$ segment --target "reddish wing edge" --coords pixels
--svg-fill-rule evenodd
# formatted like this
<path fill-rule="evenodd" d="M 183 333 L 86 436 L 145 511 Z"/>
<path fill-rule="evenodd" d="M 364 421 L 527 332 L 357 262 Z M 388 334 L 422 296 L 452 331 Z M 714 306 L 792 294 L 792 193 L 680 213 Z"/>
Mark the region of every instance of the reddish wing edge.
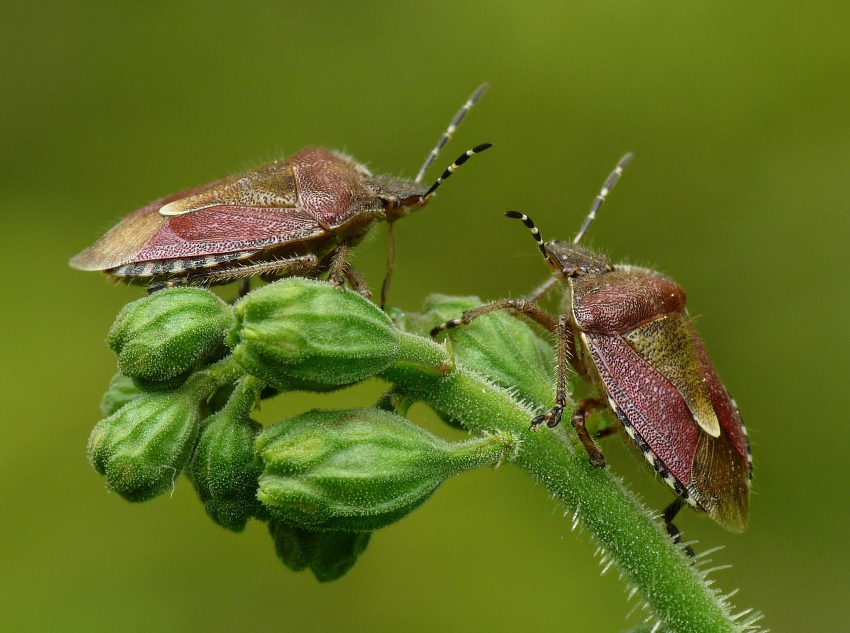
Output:
<path fill-rule="evenodd" d="M 225 206 L 210 207 L 179 216 L 165 217 L 158 213 L 159 208 L 173 199 L 177 199 L 183 194 L 175 194 L 141 209 L 127 217 L 93 245 L 76 256 L 70 262 L 73 267 L 83 270 L 108 270 L 131 263 L 222 254 L 261 249 L 278 243 L 303 240 L 324 234 L 325 230 L 309 214 L 290 208 L 272 208 Z"/>
<path fill-rule="evenodd" d="M 283 242 L 300 241 L 323 234 L 325 230 L 308 214 L 294 208 L 272 208 L 237 206 L 216 206 L 200 209 L 184 215 L 171 217 L 134 257 L 134 261 L 139 262 L 166 259 L 192 257 L 256 250 Z"/>
<path fill-rule="evenodd" d="M 670 382 L 637 354 L 621 336 L 583 333 L 584 337 L 613 409 L 646 458 L 676 492 L 731 531 L 739 532 L 745 529 L 748 521 L 750 464 L 745 431 L 736 407 L 717 376 L 698 337 L 694 334 L 695 343 L 715 411 L 723 431 L 719 438 L 713 438 L 699 428 L 681 395 Z M 743 441 L 744 451 L 739 450 Z"/>

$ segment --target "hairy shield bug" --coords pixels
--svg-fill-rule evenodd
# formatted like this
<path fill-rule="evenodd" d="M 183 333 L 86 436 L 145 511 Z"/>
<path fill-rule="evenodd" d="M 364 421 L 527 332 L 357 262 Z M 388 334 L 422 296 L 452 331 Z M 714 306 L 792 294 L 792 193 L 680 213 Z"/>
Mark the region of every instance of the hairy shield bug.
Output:
<path fill-rule="evenodd" d="M 619 421 L 623 430 L 678 497 L 663 513 L 669 534 L 678 540 L 679 532 L 671 522 L 685 502 L 731 531 L 739 532 L 747 528 L 752 464 L 748 438 L 738 408 L 720 380 L 687 314 L 685 290 L 653 270 L 611 263 L 606 256 L 592 252 L 579 245 L 601 205 L 632 157 L 627 153 L 607 179 L 574 241 L 545 243 L 530 217 L 512 210 L 505 215 L 522 221 L 532 234 L 554 276 L 525 299 L 501 300 L 463 313 L 462 317 L 433 328 L 432 337 L 445 329 L 467 324 L 478 317 L 503 308 L 531 319 L 558 336 L 558 373 L 555 404 L 549 412 L 532 419 L 532 428 L 544 422 L 551 428 L 559 424 L 567 399 L 567 374 L 569 366 L 596 388 L 600 397 L 581 400 L 570 420 L 595 467 L 605 467 L 605 458 L 585 427 L 585 418 L 608 407 Z M 560 316 L 556 319 L 533 302 L 560 283 L 566 289 Z"/>
<path fill-rule="evenodd" d="M 340 287 L 346 279 L 360 294 L 371 296 L 364 280 L 348 261 L 349 249 L 361 241 L 375 221 L 385 221 L 389 224 L 427 204 L 443 181 L 472 155 L 490 148 L 490 144 L 479 145 L 461 155 L 430 187 L 421 184 L 423 175 L 470 109 L 488 88 L 484 83 L 462 106 L 413 181 L 372 174 L 365 166 L 340 153 L 314 147 L 305 148 L 286 159 L 274 161 L 245 172 L 163 198 L 132 213 L 91 246 L 70 260 L 70 265 L 81 270 L 100 270 L 116 280 L 149 285 L 150 290 L 176 285 L 214 285 L 258 275 L 268 278 L 300 272 L 312 276 L 328 272 L 329 278 Z M 392 230 L 389 234 L 387 275 L 381 297 L 385 300 L 393 264 Z"/>

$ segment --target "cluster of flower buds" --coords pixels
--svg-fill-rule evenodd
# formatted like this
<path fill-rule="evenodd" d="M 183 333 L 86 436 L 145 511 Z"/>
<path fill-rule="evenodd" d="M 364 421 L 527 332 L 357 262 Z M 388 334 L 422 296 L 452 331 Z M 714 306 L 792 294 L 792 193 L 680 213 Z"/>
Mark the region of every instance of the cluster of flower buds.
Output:
<path fill-rule="evenodd" d="M 89 442 L 89 459 L 97 471 L 105 476 L 107 486 L 129 501 L 146 501 L 173 488 L 179 474 L 185 471 L 211 520 L 232 531 L 242 531 L 250 518 L 267 522 L 279 558 L 292 570 L 310 569 L 320 581 L 334 580 L 347 572 L 365 549 L 372 532 L 402 518 L 424 503 L 448 478 L 473 468 L 497 465 L 513 457 L 520 442 L 509 433 L 478 434 L 463 442 L 444 441 L 403 418 L 401 402 L 386 396 L 377 407 L 342 410 L 313 410 L 264 428 L 250 416 L 262 397 L 293 390 L 332 391 L 374 377 L 394 366 L 417 366 L 430 375 L 442 375 L 447 361 L 474 363 L 494 384 L 510 385 L 528 398 L 538 398 L 539 384 L 551 384 L 551 350 L 525 325 L 509 317 L 484 320 L 459 335 L 453 356 L 422 333 L 458 311 L 478 304 L 473 300 L 431 298 L 425 315 L 388 315 L 360 295 L 312 279 L 289 278 L 258 289 L 231 306 L 207 290 L 186 288 L 164 290 L 125 306 L 107 338 L 118 357 L 119 372 L 101 402 L 106 418 L 96 425 Z"/>

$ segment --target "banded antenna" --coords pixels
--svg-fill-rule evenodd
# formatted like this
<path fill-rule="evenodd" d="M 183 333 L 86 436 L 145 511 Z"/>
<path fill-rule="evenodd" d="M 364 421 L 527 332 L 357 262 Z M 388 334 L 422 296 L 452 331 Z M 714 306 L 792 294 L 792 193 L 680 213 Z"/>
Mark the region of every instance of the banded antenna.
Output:
<path fill-rule="evenodd" d="M 492 147 L 492 143 L 484 143 L 473 148 L 467 151 L 456 159 L 443 173 L 428 190 L 424 197 L 430 197 L 446 179 L 448 179 L 457 168 L 462 165 L 472 156 L 482 152 Z"/>
<path fill-rule="evenodd" d="M 505 216 L 509 218 L 521 220 L 525 226 L 529 229 L 537 244 L 541 252 L 545 258 L 549 258 L 541 235 L 540 234 L 539 230 L 528 216 L 520 212 L 514 210 L 505 212 Z"/>
<path fill-rule="evenodd" d="M 426 159 L 423 165 L 417 175 L 414 182 L 421 183 L 427 170 L 436 158 L 440 151 L 450 139 L 473 105 L 486 93 L 489 88 L 489 84 L 485 83 L 478 87 L 475 91 L 455 115 L 447 129 L 441 137 L 437 144 Z"/>
<path fill-rule="evenodd" d="M 623 156 L 606 180 L 591 206 L 590 211 L 574 240 L 572 244 L 578 244 L 589 228 L 595 219 L 597 212 L 604 202 L 607 196 L 613 188 L 619 179 L 625 167 L 627 167 L 633 158 L 633 154 L 630 152 Z"/>

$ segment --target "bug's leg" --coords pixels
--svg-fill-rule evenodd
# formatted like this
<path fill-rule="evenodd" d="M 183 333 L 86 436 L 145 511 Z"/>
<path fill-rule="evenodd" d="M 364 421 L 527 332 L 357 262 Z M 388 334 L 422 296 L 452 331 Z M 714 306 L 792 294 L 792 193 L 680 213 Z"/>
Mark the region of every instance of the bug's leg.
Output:
<path fill-rule="evenodd" d="M 677 497 L 673 502 L 666 507 L 662 514 L 665 524 L 666 530 L 676 544 L 681 543 L 681 532 L 672 522 L 675 517 L 684 505 L 685 501 L 682 497 Z M 694 558 L 695 554 L 693 550 L 690 546 L 685 546 L 685 551 L 689 558 Z"/>
<path fill-rule="evenodd" d="M 558 284 L 558 280 L 553 276 L 535 289 L 528 295 L 524 298 L 528 301 L 534 302 L 545 295 Z"/>
<path fill-rule="evenodd" d="M 160 290 L 176 287 L 182 287 L 192 285 L 189 281 L 187 277 L 175 277 L 177 278 L 170 279 L 166 281 L 149 284 L 146 289 L 148 296 Z"/>
<path fill-rule="evenodd" d="M 385 278 L 382 286 L 380 307 L 383 311 L 386 305 L 394 264 L 394 242 L 393 223 L 389 221 L 387 223 L 387 269 Z"/>
<path fill-rule="evenodd" d="M 241 265 L 201 271 L 186 278 L 186 285 L 199 286 L 214 285 L 244 279 L 256 275 L 277 275 L 284 271 L 291 273 L 312 269 L 318 265 L 318 258 L 313 254 L 290 258 L 248 263 Z"/>
<path fill-rule="evenodd" d="M 346 262 L 342 272 L 343 277 L 347 280 L 353 289 L 359 294 L 367 299 L 371 298 L 372 294 L 365 280 L 356 268 L 348 262 Z"/>
<path fill-rule="evenodd" d="M 238 298 L 242 298 L 247 295 L 250 291 L 250 279 L 246 277 L 241 280 L 237 299 Z"/>
<path fill-rule="evenodd" d="M 500 310 L 507 309 L 511 310 L 515 316 L 525 316 L 533 320 L 550 332 L 555 332 L 558 327 L 557 322 L 544 310 L 535 304 L 524 299 L 505 299 L 463 312 L 461 317 L 443 323 L 435 327 L 429 332 L 433 338 L 445 330 L 469 324 L 478 317 Z"/>
<path fill-rule="evenodd" d="M 330 261 L 330 265 L 328 271 L 328 281 L 332 283 L 340 289 L 344 289 L 345 277 L 344 273 L 350 249 L 346 244 L 341 244 L 334 249 L 329 255 Z"/>
<path fill-rule="evenodd" d="M 567 315 L 561 315 L 556 326 L 556 333 L 558 337 L 557 365 L 558 371 L 555 404 L 549 412 L 535 417 L 530 424 L 532 429 L 545 422 L 551 428 L 557 426 L 561 420 L 563 409 L 566 405 L 567 395 L 567 366 L 570 361 L 571 347 L 574 354 L 574 345 L 571 346 L 571 333 Z"/>
<path fill-rule="evenodd" d="M 603 454 L 589 434 L 586 428 L 586 418 L 596 412 L 605 408 L 605 403 L 600 400 L 592 398 L 588 398 L 581 401 L 576 407 L 571 419 L 571 423 L 589 456 L 591 465 L 595 468 L 604 468 L 606 462 Z"/>
<path fill-rule="evenodd" d="M 341 244 L 330 253 L 325 259 L 325 261 L 330 260 L 328 268 L 328 281 L 332 283 L 340 290 L 344 289 L 346 280 L 357 293 L 368 299 L 371 298 L 371 292 L 361 274 L 348 262 L 348 258 L 350 251 L 350 247 L 345 244 Z"/>

